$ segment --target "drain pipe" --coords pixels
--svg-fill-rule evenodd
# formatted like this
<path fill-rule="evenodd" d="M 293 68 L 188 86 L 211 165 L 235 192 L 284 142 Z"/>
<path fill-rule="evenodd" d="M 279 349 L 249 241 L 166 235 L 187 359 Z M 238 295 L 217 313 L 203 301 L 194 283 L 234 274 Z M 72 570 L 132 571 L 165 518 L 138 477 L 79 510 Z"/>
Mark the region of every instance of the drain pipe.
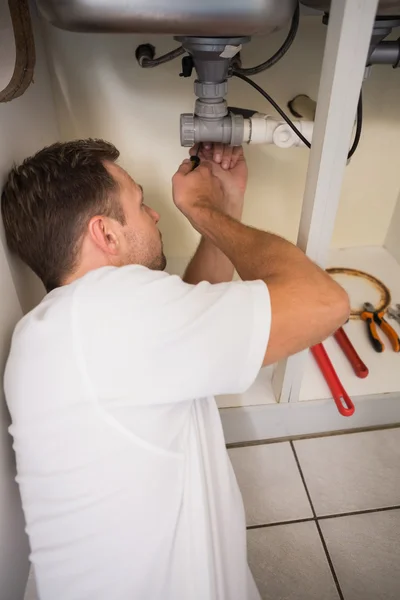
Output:
<path fill-rule="evenodd" d="M 218 119 L 203 118 L 193 114 L 181 114 L 181 146 L 189 147 L 202 142 L 224 143 L 233 146 L 239 146 L 243 144 L 273 144 L 281 148 L 299 147 L 306 146 L 293 130 L 283 121 L 265 114 L 239 109 L 233 109 L 229 114 Z M 294 124 L 311 143 L 314 123 L 315 122 L 303 120 L 293 120 Z M 242 114 L 234 114 L 235 112 L 252 113 L 250 117 L 244 118 Z"/>
<path fill-rule="evenodd" d="M 373 65 L 379 64 L 383 64 L 392 65 L 394 69 L 400 67 L 400 38 L 395 41 L 383 41 L 378 44 L 374 49 L 370 55 L 368 61 L 368 66 Z"/>

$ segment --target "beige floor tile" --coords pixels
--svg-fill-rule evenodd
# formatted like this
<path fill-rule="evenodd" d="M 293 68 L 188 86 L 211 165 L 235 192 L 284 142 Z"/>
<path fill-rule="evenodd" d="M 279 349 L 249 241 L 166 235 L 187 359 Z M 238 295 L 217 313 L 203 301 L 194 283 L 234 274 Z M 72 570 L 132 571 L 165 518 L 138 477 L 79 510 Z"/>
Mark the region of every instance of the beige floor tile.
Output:
<path fill-rule="evenodd" d="M 314 522 L 305 522 L 248 530 L 248 547 L 249 563 L 263 600 L 338 600 L 337 591 L 316 526 Z"/>
<path fill-rule="evenodd" d="M 294 444 L 299 460 L 317 515 L 324 515 L 400 505 L 400 428 L 397 428 L 296 441 Z"/>
<path fill-rule="evenodd" d="M 229 453 L 243 497 L 248 525 L 256 525 L 312 517 L 312 512 L 289 442 L 269 444 L 229 449 Z"/>

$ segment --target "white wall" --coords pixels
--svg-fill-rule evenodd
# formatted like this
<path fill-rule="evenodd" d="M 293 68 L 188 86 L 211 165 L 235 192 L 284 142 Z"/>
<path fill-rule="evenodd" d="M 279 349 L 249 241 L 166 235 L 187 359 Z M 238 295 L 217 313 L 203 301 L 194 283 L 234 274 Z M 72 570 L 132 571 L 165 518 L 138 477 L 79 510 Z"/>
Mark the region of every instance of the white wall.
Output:
<path fill-rule="evenodd" d="M 22 600 L 28 571 L 28 542 L 24 530 L 24 522 L 17 485 L 14 480 L 15 476 L 14 458 L 11 447 L 11 439 L 7 431 L 9 423 L 9 416 L 5 404 L 3 390 L 1 385 L 0 392 L 0 538 L 1 542 L 0 553 L 0 570 L 1 600 Z M 22 313 L 2 244 L 0 244 L 0 284 L 1 292 L 0 315 L 0 371 L 3 372 L 12 332 L 14 325 L 21 317 Z"/>
<path fill-rule="evenodd" d="M 400 264 L 400 194 L 392 216 L 390 225 L 385 241 L 385 246 L 394 257 Z"/>
<path fill-rule="evenodd" d="M 0 104 L 0 185 L 13 164 L 18 163 L 44 146 L 56 142 L 59 136 L 46 59 L 44 51 L 42 34 L 39 28 L 40 26 L 33 11 L 35 29 L 36 63 L 34 78 L 34 82 L 21 97 L 8 103 Z M 43 297 L 44 289 L 38 278 L 24 265 L 17 259 L 7 253 L 14 281 L 22 308 L 25 313 Z M 2 88 L 8 81 L 13 64 L 15 53 L 12 31 L 8 11 L 7 2 L 0 0 L 0 22 L 2 23 L 0 77 L 0 84 Z M 3 230 L 0 235 L 4 244 Z"/>
<path fill-rule="evenodd" d="M 0 105 L 0 187 L 13 162 L 18 162 L 44 145 L 54 142 L 58 136 L 46 63 L 40 36 L 37 47 L 37 67 L 35 73 L 35 82 L 22 97 L 14 101 Z M 9 416 L 5 405 L 2 385 L 0 386 L 0 600 L 22 600 L 28 571 L 28 542 L 24 530 L 24 522 L 17 485 L 14 480 L 15 474 L 14 456 L 11 447 L 11 439 L 8 434 Z M 0 314 L 0 378 L 3 372 L 13 328 L 25 310 L 29 309 L 43 294 L 43 288 L 37 278 L 18 261 L 10 257 L 5 245 L 3 228 L 0 222 L 0 287 L 1 291 Z M 0 88 L 4 87 L 9 81 L 14 65 L 15 51 L 8 11 L 8 3 L 4 0 L 0 0 Z"/>
<path fill-rule="evenodd" d="M 192 111 L 194 99 L 192 91 L 193 80 L 179 79 L 180 59 L 153 70 L 141 70 L 135 62 L 134 51 L 139 42 L 152 41 L 160 54 L 176 46 L 171 37 L 127 35 L 77 34 L 61 31 L 48 25 L 46 29 L 61 135 L 66 139 L 89 136 L 103 137 L 115 143 L 122 152 L 122 163 L 145 187 L 147 201 L 162 214 L 161 227 L 168 256 L 186 257 L 193 251 L 197 235 L 172 206 L 170 192 L 170 179 L 186 151 L 179 146 L 179 113 Z M 398 140 L 400 136 L 400 119 L 397 100 L 400 92 L 400 75 L 389 67 L 375 67 L 365 85 L 365 116 L 362 143 L 347 172 L 333 242 L 335 246 L 383 244 L 399 189 L 398 168 Z M 247 148 L 251 179 L 243 218 L 250 224 L 279 232 L 292 240 L 296 239 L 309 151 L 305 149 L 282 150 L 266 146 Z M 277 66 L 256 78 L 283 107 L 297 93 L 306 93 L 316 99 L 326 30 L 318 17 L 307 17 L 302 20 L 298 37 L 289 53 Z M 271 112 L 264 100 L 242 82 L 236 80 L 229 83 L 229 103 Z M 255 39 L 243 52 L 245 64 L 251 65 L 270 55 L 279 45 L 285 33 L 281 32 L 273 36 Z"/>

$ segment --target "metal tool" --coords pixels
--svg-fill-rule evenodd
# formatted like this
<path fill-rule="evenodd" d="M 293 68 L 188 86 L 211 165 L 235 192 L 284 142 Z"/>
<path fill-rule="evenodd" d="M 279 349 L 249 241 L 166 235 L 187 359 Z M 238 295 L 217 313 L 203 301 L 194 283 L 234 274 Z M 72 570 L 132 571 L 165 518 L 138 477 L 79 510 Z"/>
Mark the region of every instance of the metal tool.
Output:
<path fill-rule="evenodd" d="M 331 392 L 339 413 L 343 416 L 349 417 L 354 413 L 355 409 L 354 405 L 344 388 L 330 360 L 322 343 L 321 343 L 311 347 L 311 351 L 320 369 Z"/>
<path fill-rule="evenodd" d="M 347 335 L 342 327 L 335 332 L 334 337 L 343 352 L 350 363 L 357 377 L 361 378 L 365 378 L 369 375 L 369 371 L 367 367 L 361 359 Z"/>
<path fill-rule="evenodd" d="M 400 325 L 400 304 L 396 304 L 396 308 L 390 307 L 388 309 L 387 313 L 389 317 L 395 319 Z"/>
<path fill-rule="evenodd" d="M 384 318 L 384 311 L 377 312 L 373 305 L 367 302 L 368 303 L 364 303 L 364 310 L 361 315 L 361 317 L 367 324 L 369 338 L 375 350 L 380 353 L 384 351 L 385 347 L 377 332 L 377 326 L 379 326 L 389 339 L 391 343 L 392 347 L 395 352 L 400 352 L 400 340 L 398 334 L 388 322 Z"/>

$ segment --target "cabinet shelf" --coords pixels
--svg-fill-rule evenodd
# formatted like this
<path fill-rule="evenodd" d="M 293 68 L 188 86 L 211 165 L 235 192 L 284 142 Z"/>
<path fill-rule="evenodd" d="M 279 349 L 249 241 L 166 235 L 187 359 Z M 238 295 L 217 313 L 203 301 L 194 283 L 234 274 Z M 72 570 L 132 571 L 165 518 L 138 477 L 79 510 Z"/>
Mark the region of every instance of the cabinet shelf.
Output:
<path fill-rule="evenodd" d="M 387 349 L 381 354 L 376 353 L 369 342 L 365 323 L 358 319 L 349 321 L 345 326 L 345 330 L 359 354 L 368 367 L 370 372 L 366 379 L 357 378 L 343 353 L 334 339 L 330 338 L 323 343 L 334 366 L 348 394 L 354 398 L 400 392 L 400 354 L 392 351 L 389 341 L 380 333 Z M 357 269 L 369 273 L 384 283 L 390 290 L 393 304 L 400 303 L 400 265 L 387 249 L 381 247 L 331 249 L 329 260 L 329 267 L 344 267 Z M 276 401 L 272 386 L 272 376 L 275 366 L 263 369 L 250 389 L 245 394 L 220 396 L 217 400 L 219 408 L 227 408 L 276 404 Z M 331 393 L 311 354 L 309 354 L 307 361 L 299 400 L 303 402 L 315 400 L 330 399 Z M 353 307 L 365 301 L 376 302 L 375 290 L 362 279 L 354 278 L 348 281 L 340 280 L 349 293 Z M 394 320 L 389 321 L 400 335 L 400 327 Z"/>
<path fill-rule="evenodd" d="M 360 356 L 370 370 L 369 376 L 365 379 L 360 379 L 356 377 L 350 365 L 335 340 L 331 338 L 326 341 L 324 345 L 335 368 L 348 394 L 352 397 L 372 395 L 387 393 L 400 392 L 400 354 L 393 351 L 389 342 L 383 333 L 378 329 L 379 334 L 385 344 L 385 351 L 381 354 L 376 353 L 369 342 L 365 323 L 358 319 L 349 321 L 345 326 L 345 330 Z M 393 304 L 400 303 L 400 265 L 390 253 L 384 247 L 365 247 L 363 248 L 349 248 L 330 251 L 329 266 L 354 268 L 369 273 L 383 282 L 391 292 Z M 312 356 L 309 354 L 300 394 L 300 401 L 322 399 L 331 397 L 329 389 Z M 368 301 L 375 302 L 373 289 L 361 279 L 351 278 L 348 290 L 352 305 Z M 391 319 L 390 323 L 400 335 L 400 325 Z M 339 282 L 345 285 L 344 279 Z M 365 296 L 369 293 L 370 297 Z"/>

